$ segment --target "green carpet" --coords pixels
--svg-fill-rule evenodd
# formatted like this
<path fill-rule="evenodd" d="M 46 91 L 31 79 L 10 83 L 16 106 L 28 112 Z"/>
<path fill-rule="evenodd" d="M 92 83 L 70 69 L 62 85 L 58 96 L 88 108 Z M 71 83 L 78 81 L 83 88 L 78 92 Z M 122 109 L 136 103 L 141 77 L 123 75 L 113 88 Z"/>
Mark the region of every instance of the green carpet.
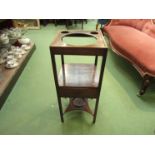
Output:
<path fill-rule="evenodd" d="M 99 107 L 96 124 L 92 125 L 92 116 L 86 113 L 78 112 L 71 112 L 64 115 L 65 122 L 62 125 L 60 119 L 53 76 L 49 48 L 50 44 L 59 29 L 66 29 L 63 25 L 55 27 L 54 25 L 50 24 L 45 27 L 42 26 L 40 30 L 29 30 L 26 36 L 30 37 L 35 43 L 37 48 L 32 56 L 2 108 L 0 112 L 0 134 L 41 134 L 151 134 L 149 135 L 155 134 L 155 83 L 149 88 L 144 96 L 138 98 L 136 95 L 139 89 L 142 79 L 135 69 L 126 61 L 115 54 L 109 49 L 106 66 L 102 88 L 99 105 Z M 67 56 L 64 61 L 73 62 L 90 62 L 94 61 L 94 58 L 86 57 L 82 59 L 79 57 Z M 84 30 L 95 30 L 96 20 L 89 20 L 87 24 L 84 24 Z M 64 106 L 66 106 L 68 99 L 63 99 Z M 90 103 L 93 107 L 94 100 L 90 100 Z M 78 26 L 73 29 L 81 28 L 81 25 Z"/>

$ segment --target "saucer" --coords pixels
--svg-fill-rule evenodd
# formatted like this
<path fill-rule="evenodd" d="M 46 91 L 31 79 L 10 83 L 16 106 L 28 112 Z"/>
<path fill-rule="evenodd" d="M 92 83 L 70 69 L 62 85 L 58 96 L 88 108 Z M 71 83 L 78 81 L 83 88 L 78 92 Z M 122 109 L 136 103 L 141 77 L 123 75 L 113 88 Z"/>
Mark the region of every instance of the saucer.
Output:
<path fill-rule="evenodd" d="M 31 46 L 26 45 L 22 45 L 21 48 L 27 51 L 31 49 Z"/>
<path fill-rule="evenodd" d="M 22 48 L 21 54 L 23 55 L 27 53 L 27 51 L 23 49 Z"/>
<path fill-rule="evenodd" d="M 19 65 L 18 62 L 14 61 L 16 62 L 10 61 L 8 61 L 5 66 L 7 68 L 14 68 L 18 66 Z"/>

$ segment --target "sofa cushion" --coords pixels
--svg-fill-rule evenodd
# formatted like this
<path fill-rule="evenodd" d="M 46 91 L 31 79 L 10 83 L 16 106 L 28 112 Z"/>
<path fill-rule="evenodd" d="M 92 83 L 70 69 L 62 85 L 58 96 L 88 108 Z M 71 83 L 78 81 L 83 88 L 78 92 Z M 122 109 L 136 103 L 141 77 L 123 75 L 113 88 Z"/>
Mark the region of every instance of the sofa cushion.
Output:
<path fill-rule="evenodd" d="M 155 75 L 155 39 L 151 37 L 146 34 L 131 27 L 125 26 L 106 26 L 104 29 L 108 34 L 112 44 L 114 48 L 130 60 L 140 68 L 143 72 L 153 74 L 151 75 Z"/>
<path fill-rule="evenodd" d="M 111 26 L 114 25 L 119 25 L 130 26 L 139 30 L 142 30 L 145 24 L 151 20 L 148 19 L 116 19 L 112 20 L 110 24 Z"/>

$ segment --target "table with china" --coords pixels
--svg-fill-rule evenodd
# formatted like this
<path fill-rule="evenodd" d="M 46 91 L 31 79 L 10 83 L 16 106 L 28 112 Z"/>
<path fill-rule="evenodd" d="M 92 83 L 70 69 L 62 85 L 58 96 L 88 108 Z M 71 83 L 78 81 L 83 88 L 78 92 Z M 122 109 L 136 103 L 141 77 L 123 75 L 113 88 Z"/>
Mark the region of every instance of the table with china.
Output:
<path fill-rule="evenodd" d="M 101 88 L 106 59 L 107 53 L 107 46 L 101 31 L 66 30 L 68 31 L 60 31 L 56 36 L 52 43 L 51 42 L 50 49 L 51 59 L 53 70 L 53 74 L 55 82 L 56 90 L 61 122 L 64 122 L 64 114 L 74 110 L 78 110 L 87 112 L 93 116 L 93 123 L 95 123 L 97 114 L 100 95 Z M 82 58 L 75 63 L 77 55 L 82 57 L 87 56 L 95 58 L 93 63 L 88 63 L 82 62 Z M 69 98 L 69 103 L 66 109 L 64 110 L 62 102 L 62 98 Z M 89 99 L 96 99 L 94 110 L 89 106 Z M 72 61 L 71 57 L 69 63 L 65 60 L 65 56 L 72 56 L 76 58 Z M 59 55 L 61 59 L 61 66 L 60 73 L 58 70 L 59 66 L 58 59 Z M 99 62 L 98 58 L 101 58 L 101 61 Z M 78 39 L 74 43 L 72 41 Z"/>
<path fill-rule="evenodd" d="M 3 105 L 8 96 L 17 80 L 25 66 L 32 54 L 35 48 L 35 44 L 28 38 L 23 36 L 21 30 L 16 28 L 12 28 L 8 29 L 5 29 L 0 31 L 0 107 L 1 109 Z"/>

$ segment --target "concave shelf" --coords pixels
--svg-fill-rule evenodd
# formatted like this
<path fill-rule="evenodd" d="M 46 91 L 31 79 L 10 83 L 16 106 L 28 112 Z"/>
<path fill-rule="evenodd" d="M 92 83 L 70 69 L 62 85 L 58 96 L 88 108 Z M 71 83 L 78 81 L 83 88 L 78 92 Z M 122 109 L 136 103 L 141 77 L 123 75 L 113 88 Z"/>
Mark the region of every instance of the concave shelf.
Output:
<path fill-rule="evenodd" d="M 59 86 L 64 87 L 98 87 L 99 78 L 99 74 L 97 72 L 95 65 L 91 64 L 64 64 L 64 65 L 60 71 L 59 76 Z"/>

